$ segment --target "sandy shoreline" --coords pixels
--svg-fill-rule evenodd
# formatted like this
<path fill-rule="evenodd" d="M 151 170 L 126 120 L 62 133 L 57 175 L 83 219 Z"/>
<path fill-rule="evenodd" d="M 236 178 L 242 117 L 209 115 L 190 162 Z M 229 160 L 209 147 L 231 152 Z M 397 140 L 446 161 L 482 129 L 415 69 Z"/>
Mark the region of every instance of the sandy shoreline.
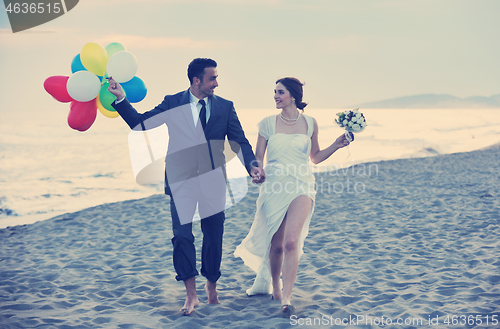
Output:
<path fill-rule="evenodd" d="M 297 320 L 276 317 L 281 305 L 267 296 L 246 297 L 245 293 L 255 274 L 232 254 L 248 231 L 253 218 L 257 191 L 253 186 L 246 198 L 226 212 L 222 276 L 218 284 L 221 305 L 207 305 L 201 276 L 197 282 L 201 304 L 190 317 L 180 317 L 178 311 L 183 302 L 183 284 L 175 281 L 172 263 L 171 231 L 168 197 L 157 194 L 148 198 L 101 205 L 32 224 L 0 229 L 0 322 L 2 328 L 255 328 L 330 327 L 351 316 L 361 320 L 348 328 L 434 327 L 439 321 L 439 328 L 457 328 L 461 325 L 445 324 L 447 316 L 473 316 L 475 326 L 493 329 L 493 317 L 500 321 L 500 189 L 498 185 L 500 168 L 500 147 L 496 146 L 485 150 L 426 158 L 393 160 L 354 166 L 350 171 L 316 174 L 318 189 L 316 210 L 311 222 L 310 233 L 306 240 L 292 299 L 297 308 Z M 405 321 L 413 319 L 414 325 L 396 326 L 397 319 Z M 195 225 L 197 249 L 201 243 L 199 225 Z M 381 318 L 393 320 L 393 325 L 381 325 Z"/>

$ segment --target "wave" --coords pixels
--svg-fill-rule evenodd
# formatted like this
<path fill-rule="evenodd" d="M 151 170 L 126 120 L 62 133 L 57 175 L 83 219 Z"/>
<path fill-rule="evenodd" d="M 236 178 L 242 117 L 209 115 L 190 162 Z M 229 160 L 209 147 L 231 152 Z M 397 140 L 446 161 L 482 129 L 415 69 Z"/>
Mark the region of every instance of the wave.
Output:
<path fill-rule="evenodd" d="M 9 216 L 17 216 L 17 214 L 14 210 L 9 208 L 7 205 L 7 198 L 5 197 L 0 197 L 0 218 L 1 218 Z"/>

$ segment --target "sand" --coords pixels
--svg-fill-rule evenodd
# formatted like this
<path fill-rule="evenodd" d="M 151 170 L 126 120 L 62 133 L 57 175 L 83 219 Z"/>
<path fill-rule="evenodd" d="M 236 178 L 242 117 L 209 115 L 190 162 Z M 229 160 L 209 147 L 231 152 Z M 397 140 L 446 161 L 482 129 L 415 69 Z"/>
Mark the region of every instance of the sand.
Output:
<path fill-rule="evenodd" d="M 184 301 L 184 285 L 176 281 L 172 263 L 171 229 L 168 196 L 156 195 L 143 199 L 101 205 L 28 225 L 0 229 L 0 328 L 278 328 L 301 327 L 398 328 L 457 328 L 469 321 L 468 327 L 495 328 L 494 320 L 500 321 L 500 190 L 499 186 L 500 146 L 485 150 L 417 159 L 406 159 L 363 164 L 351 168 L 316 175 L 318 185 L 317 204 L 301 260 L 292 298 L 297 315 L 290 319 L 279 318 L 280 303 L 267 296 L 246 297 L 245 290 L 251 286 L 254 275 L 233 252 L 249 230 L 253 217 L 257 191 L 253 186 L 244 200 L 226 212 L 222 276 L 218 283 L 221 305 L 207 305 L 203 276 L 197 281 L 200 303 L 191 316 L 180 316 L 178 312 Z M 199 225 L 194 226 L 198 250 L 201 242 Z"/>

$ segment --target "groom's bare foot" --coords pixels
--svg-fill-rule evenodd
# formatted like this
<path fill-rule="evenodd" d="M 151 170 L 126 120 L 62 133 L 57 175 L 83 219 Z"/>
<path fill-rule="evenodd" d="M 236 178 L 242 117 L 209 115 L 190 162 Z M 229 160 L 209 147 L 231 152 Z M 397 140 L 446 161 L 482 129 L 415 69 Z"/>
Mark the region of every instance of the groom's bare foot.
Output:
<path fill-rule="evenodd" d="M 183 307 L 180 311 L 182 315 L 190 315 L 193 311 L 195 307 L 199 305 L 199 301 L 197 297 L 196 288 L 195 277 L 192 277 L 184 281 L 185 286 L 186 290 L 186 299 L 185 303 Z"/>
<path fill-rule="evenodd" d="M 187 297 L 185 303 L 183 307 L 180 311 L 182 315 L 186 316 L 191 314 L 194 310 L 195 307 L 199 305 L 199 301 L 197 297 L 193 298 Z"/>
<path fill-rule="evenodd" d="M 208 304 L 219 304 L 218 295 L 216 289 L 216 283 L 207 280 L 207 282 L 205 286 L 205 290 L 207 294 L 208 298 Z"/>

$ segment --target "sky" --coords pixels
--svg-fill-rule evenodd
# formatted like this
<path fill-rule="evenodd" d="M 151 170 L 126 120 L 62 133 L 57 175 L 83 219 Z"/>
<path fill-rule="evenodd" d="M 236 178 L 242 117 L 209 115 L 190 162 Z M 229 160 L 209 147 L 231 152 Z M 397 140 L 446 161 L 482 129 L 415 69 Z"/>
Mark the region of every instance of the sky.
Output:
<path fill-rule="evenodd" d="M 121 42 L 138 60 L 138 76 L 143 79 L 148 89 L 148 96 L 135 106 L 141 113 L 159 104 L 166 94 L 173 94 L 188 88 L 189 84 L 186 74 L 187 65 L 194 57 L 210 57 L 218 62 L 219 86 L 215 93 L 234 102 L 236 109 L 274 109 L 273 92 L 276 79 L 291 75 L 305 82 L 304 99 L 311 108 L 348 108 L 355 104 L 423 93 L 449 94 L 459 97 L 500 95 L 500 0 L 254 0 L 81 0 L 74 9 L 52 21 L 22 32 L 12 33 L 4 6 L 0 3 L 0 111 L 40 111 L 68 108 L 68 104 L 59 103 L 43 90 L 43 80 L 54 75 L 71 75 L 70 63 L 86 43 L 95 42 L 104 46 L 112 42 Z"/>

